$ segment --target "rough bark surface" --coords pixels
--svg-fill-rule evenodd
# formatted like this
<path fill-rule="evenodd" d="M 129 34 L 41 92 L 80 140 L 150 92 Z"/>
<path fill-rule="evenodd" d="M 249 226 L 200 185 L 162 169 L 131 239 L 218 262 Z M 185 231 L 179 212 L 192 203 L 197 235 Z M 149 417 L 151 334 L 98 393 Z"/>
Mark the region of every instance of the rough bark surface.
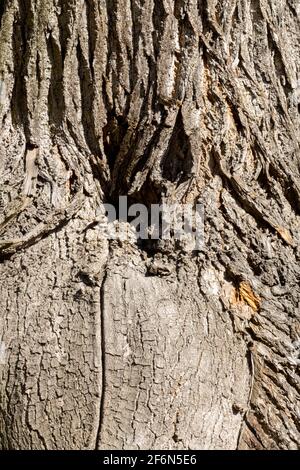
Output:
<path fill-rule="evenodd" d="M 300 65 L 300 3 L 292 0 L 0 0 L 0 207 L 1 305 L 0 328 L 0 445 L 2 449 L 145 449 L 299 449 L 300 251 L 300 158 L 299 149 Z M 162 200 L 205 203 L 205 248 L 192 255 L 177 243 L 138 244 L 109 242 L 96 226 L 104 202 L 116 203 L 119 195 L 129 195 L 132 202 L 156 203 Z"/>

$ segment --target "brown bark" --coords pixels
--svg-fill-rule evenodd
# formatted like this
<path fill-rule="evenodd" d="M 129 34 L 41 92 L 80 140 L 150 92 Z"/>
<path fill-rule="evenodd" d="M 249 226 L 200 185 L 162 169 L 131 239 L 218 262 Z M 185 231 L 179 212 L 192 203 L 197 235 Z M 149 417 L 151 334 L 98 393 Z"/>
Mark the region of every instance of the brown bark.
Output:
<path fill-rule="evenodd" d="M 299 313 L 299 242 L 300 182 L 299 145 L 300 65 L 299 2 L 295 0 L 2 0 L 0 6 L 0 156 L 1 207 L 0 428 L 0 446 L 4 449 L 82 449 L 86 448 L 149 449 L 295 449 L 299 447 L 299 356 L 300 336 Z M 196 254 L 186 253 L 179 245 L 119 243 L 106 240 L 96 226 L 104 202 L 116 203 L 119 195 L 129 195 L 132 202 L 192 202 L 201 200 L 205 207 L 205 248 Z"/>

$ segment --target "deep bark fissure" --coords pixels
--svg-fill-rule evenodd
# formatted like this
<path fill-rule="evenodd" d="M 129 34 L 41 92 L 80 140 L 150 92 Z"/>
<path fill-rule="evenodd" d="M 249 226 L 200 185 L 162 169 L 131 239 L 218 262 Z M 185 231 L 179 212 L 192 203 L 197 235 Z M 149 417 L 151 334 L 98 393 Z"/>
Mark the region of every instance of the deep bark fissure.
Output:
<path fill-rule="evenodd" d="M 103 422 L 104 418 L 105 406 L 105 398 L 106 376 L 106 363 L 105 340 L 105 283 L 107 276 L 107 265 L 104 269 L 104 274 L 100 290 L 100 308 L 101 342 L 101 357 L 102 375 L 101 373 L 102 387 L 100 400 L 99 411 L 99 422 L 97 431 L 96 436 L 95 449 L 98 449 L 101 443 L 101 429 Z"/>

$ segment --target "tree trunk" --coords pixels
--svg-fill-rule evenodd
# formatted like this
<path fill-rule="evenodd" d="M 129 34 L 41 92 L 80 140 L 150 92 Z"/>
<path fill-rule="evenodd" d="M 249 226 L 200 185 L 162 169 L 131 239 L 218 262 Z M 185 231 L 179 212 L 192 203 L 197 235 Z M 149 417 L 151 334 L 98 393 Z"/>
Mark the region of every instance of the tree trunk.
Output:
<path fill-rule="evenodd" d="M 0 0 L 0 64 L 1 285 L 0 350 L 0 445 L 2 449 L 291 449 L 299 448 L 299 361 L 300 201 L 299 114 L 300 96 L 300 4 L 295 0 Z M 127 195 L 133 203 L 203 202 L 205 213 L 205 247 L 196 253 L 188 253 L 178 244 L 119 242 L 106 239 L 96 224 L 106 201 L 116 205 L 119 195 Z"/>

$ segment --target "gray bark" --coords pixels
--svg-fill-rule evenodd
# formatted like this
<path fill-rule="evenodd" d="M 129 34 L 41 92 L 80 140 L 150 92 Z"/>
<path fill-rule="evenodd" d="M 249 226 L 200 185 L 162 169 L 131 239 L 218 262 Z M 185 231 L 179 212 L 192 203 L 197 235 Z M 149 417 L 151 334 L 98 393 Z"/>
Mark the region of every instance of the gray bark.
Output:
<path fill-rule="evenodd" d="M 0 445 L 1 449 L 295 449 L 299 447 L 300 243 L 299 228 L 300 200 L 299 117 L 300 95 L 300 3 L 296 0 L 0 0 L 0 176 L 1 286 L 0 307 Z M 200 200 L 205 204 L 205 248 L 193 256 L 178 245 L 119 243 L 106 240 L 95 225 L 105 202 L 116 202 L 119 195 L 129 195 L 132 202 L 192 202 Z"/>

